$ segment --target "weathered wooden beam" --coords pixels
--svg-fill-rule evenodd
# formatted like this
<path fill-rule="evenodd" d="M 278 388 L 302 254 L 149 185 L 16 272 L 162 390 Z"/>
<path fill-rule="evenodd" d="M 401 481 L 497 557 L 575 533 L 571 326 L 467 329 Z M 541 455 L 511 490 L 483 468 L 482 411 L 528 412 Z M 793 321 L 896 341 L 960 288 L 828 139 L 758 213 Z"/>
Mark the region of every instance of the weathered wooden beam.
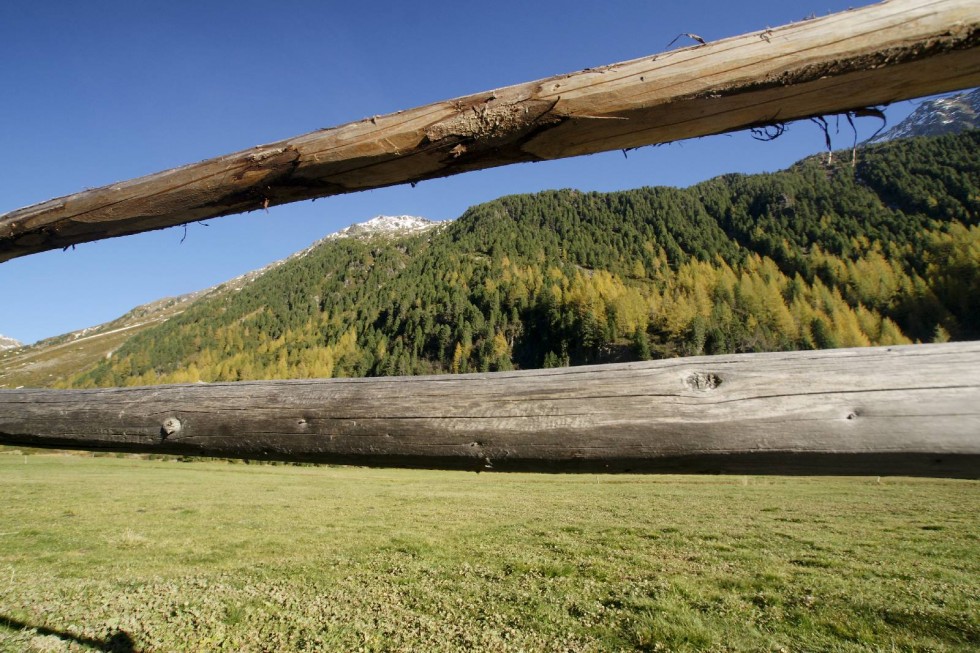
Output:
<path fill-rule="evenodd" d="M 702 357 L 638 363 L 477 375 L 224 383 L 87 390 L 0 390 L 0 444 L 43 447 L 367 465 L 496 470 L 868 474 L 890 474 L 980 477 L 980 342 L 966 343 Z"/>
<path fill-rule="evenodd" d="M 0 261 L 93 240 L 146 231 L 295 201 L 417 181 L 518 162 L 537 161 L 660 143 L 854 109 L 980 85 L 980 7 L 975 0 L 893 0 L 872 6 L 634 60 L 478 94 L 356 122 L 19 209 L 0 216 Z"/>

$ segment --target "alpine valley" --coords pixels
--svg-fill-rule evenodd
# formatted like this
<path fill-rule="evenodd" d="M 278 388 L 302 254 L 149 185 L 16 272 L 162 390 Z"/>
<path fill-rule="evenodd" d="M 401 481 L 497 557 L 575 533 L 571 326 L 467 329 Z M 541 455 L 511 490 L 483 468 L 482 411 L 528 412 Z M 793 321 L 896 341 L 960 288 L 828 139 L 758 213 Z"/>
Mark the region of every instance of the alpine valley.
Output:
<path fill-rule="evenodd" d="M 334 234 L 285 260 L 211 289 L 142 306 L 108 324 L 0 352 L 0 386 L 88 387 L 227 380 L 447 373 L 586 364 L 695 354 L 872 345 L 980 338 L 980 131 L 969 129 L 958 134 L 886 140 L 857 149 L 856 156 L 812 156 L 777 174 L 722 176 L 685 189 L 653 187 L 610 193 L 561 190 L 506 197 L 471 208 L 450 224 L 408 217 L 381 217 Z M 972 113 L 957 104 L 957 116 Z"/>

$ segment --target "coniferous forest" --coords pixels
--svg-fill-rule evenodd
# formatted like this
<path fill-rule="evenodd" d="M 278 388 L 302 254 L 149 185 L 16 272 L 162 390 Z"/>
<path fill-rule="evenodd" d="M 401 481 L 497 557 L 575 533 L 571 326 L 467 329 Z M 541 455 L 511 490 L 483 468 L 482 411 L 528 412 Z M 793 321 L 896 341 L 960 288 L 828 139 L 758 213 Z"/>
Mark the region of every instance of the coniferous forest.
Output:
<path fill-rule="evenodd" d="M 898 344 L 980 338 L 980 130 L 958 135 L 895 141 L 859 150 L 856 165 L 847 157 L 811 157 L 782 172 L 759 175 L 727 175 L 684 189 L 653 187 L 610 193 L 562 190 L 506 197 L 471 208 L 454 222 L 417 235 L 334 239 L 267 272 L 240 290 L 199 301 L 183 313 L 132 338 L 110 358 L 68 380 L 67 385 L 77 387 L 252 379 L 397 375 L 508 370 L 706 354 Z"/>

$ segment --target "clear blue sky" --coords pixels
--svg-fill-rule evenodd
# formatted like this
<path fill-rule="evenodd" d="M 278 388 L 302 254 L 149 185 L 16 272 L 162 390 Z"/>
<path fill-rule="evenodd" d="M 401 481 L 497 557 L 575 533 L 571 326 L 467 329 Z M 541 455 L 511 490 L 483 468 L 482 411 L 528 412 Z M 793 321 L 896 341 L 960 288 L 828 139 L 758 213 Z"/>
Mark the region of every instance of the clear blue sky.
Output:
<path fill-rule="evenodd" d="M 766 0 L 747 3 L 716 0 L 575 2 L 546 0 L 478 2 L 386 2 L 147 0 L 3 0 L 0 4 L 0 213 L 55 197 L 362 118 L 475 92 L 655 53 L 684 31 L 711 40 L 867 4 L 868 0 Z M 685 186 L 722 173 L 776 170 L 823 148 L 823 135 L 808 123 L 798 123 L 776 142 L 761 143 L 742 133 L 632 151 L 627 160 L 620 152 L 478 172 L 436 181 L 302 203 L 190 225 L 184 243 L 182 227 L 78 246 L 74 251 L 42 253 L 0 264 L 0 333 L 27 342 L 108 321 L 138 304 L 207 287 L 281 258 L 342 227 L 381 214 L 412 214 L 439 220 L 455 218 L 471 205 L 507 194 L 557 188 L 611 190 L 650 185 Z M 906 101 L 888 111 L 892 125 L 915 107 Z M 868 136 L 879 124 L 865 119 L 862 134 Z M 850 144 L 850 130 L 841 130 L 838 146 Z"/>

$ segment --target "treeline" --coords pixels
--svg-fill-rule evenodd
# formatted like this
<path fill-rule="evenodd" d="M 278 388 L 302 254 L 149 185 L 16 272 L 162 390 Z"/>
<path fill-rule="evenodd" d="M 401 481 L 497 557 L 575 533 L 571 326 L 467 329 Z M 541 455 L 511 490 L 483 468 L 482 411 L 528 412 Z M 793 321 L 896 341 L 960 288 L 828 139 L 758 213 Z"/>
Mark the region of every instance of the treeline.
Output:
<path fill-rule="evenodd" d="M 649 188 L 613 193 L 586 193 L 570 190 L 507 197 L 472 208 L 448 227 L 416 236 L 336 239 L 269 272 L 241 290 L 199 302 L 165 324 L 135 336 L 110 358 L 68 382 L 75 387 L 229 380 L 492 371 L 684 355 L 889 344 L 980 337 L 980 132 L 892 142 L 861 151 L 856 169 L 848 162 L 827 167 L 820 158 L 808 159 L 783 172 L 755 176 L 729 175 L 685 189 Z"/>

